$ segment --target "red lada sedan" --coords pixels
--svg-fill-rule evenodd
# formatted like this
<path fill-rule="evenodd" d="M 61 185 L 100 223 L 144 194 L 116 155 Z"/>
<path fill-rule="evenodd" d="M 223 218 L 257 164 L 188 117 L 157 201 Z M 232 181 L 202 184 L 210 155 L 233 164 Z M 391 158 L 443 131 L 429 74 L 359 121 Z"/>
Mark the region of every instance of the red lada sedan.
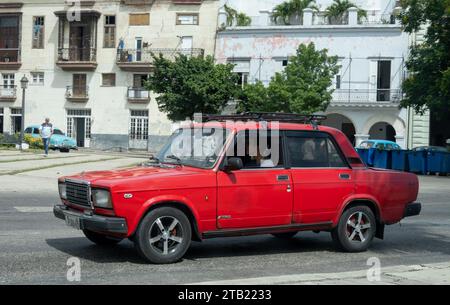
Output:
<path fill-rule="evenodd" d="M 209 122 L 192 124 L 179 129 L 173 134 L 168 143 L 150 163 L 139 167 L 107 171 L 93 171 L 59 179 L 59 189 L 62 202 L 54 207 L 55 216 L 66 221 L 67 224 L 83 231 L 87 238 L 97 244 L 113 245 L 128 237 L 134 242 L 138 253 L 151 263 L 170 263 L 181 260 L 192 242 L 210 238 L 259 234 L 271 234 L 279 238 L 290 238 L 300 231 L 328 231 L 339 249 L 350 252 L 366 251 L 375 237 L 382 239 L 385 225 L 397 223 L 405 217 L 419 215 L 422 205 L 416 202 L 418 191 L 418 178 L 413 174 L 366 167 L 344 134 L 336 129 L 315 125 L 317 117 L 274 114 L 247 114 L 232 116 L 209 116 Z"/>

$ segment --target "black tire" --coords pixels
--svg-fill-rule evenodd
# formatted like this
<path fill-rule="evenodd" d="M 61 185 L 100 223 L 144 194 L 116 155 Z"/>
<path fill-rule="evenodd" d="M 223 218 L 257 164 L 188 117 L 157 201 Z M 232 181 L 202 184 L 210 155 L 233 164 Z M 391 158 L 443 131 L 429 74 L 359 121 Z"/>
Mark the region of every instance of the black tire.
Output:
<path fill-rule="evenodd" d="M 167 264 L 179 261 L 184 255 L 190 246 L 192 234 L 191 225 L 187 216 L 181 210 L 170 207 L 162 207 L 151 211 L 142 219 L 136 232 L 134 239 L 135 246 L 138 252 L 143 258 L 152 263 L 159 264 Z M 164 230 L 160 229 L 162 225 Z M 171 227 L 175 224 L 175 227 Z"/>
<path fill-rule="evenodd" d="M 357 206 L 349 208 L 341 216 L 337 227 L 332 230 L 331 235 L 334 243 L 338 249 L 347 252 L 363 252 L 367 250 L 372 242 L 376 232 L 376 219 L 371 209 L 366 206 Z M 359 215 L 362 215 L 360 223 L 359 221 L 358 223 Z M 351 224 L 348 223 L 350 220 Z"/>
<path fill-rule="evenodd" d="M 61 148 L 59 149 L 61 153 L 66 153 L 70 152 L 70 149 L 68 148 Z"/>
<path fill-rule="evenodd" d="M 121 241 L 123 239 L 104 235 L 99 233 L 87 230 L 83 230 L 83 232 L 88 239 L 92 242 L 98 245 L 105 246 L 111 246 L 115 245 Z"/>
<path fill-rule="evenodd" d="M 277 238 L 282 239 L 289 239 L 294 237 L 298 232 L 285 232 L 281 233 L 273 233 L 272 235 Z"/>

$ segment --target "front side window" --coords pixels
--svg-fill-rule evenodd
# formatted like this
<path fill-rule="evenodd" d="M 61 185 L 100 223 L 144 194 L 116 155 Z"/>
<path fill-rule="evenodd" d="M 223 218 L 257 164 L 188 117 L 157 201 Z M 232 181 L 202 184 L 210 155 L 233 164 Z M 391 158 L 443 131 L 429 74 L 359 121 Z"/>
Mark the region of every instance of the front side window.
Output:
<path fill-rule="evenodd" d="M 332 140 L 327 135 L 313 135 L 306 133 L 287 132 L 287 147 L 290 160 L 290 164 L 292 167 L 303 168 L 326 168 L 347 167 Z"/>
<path fill-rule="evenodd" d="M 238 133 L 228 151 L 227 152 L 227 157 L 238 157 L 242 159 L 244 167 L 244 169 L 253 169 L 276 168 L 283 167 L 284 162 L 283 161 L 282 147 L 278 131 L 260 130 L 247 130 Z"/>
<path fill-rule="evenodd" d="M 61 130 L 57 129 L 54 129 L 53 133 L 56 135 L 64 135 L 64 134 Z"/>

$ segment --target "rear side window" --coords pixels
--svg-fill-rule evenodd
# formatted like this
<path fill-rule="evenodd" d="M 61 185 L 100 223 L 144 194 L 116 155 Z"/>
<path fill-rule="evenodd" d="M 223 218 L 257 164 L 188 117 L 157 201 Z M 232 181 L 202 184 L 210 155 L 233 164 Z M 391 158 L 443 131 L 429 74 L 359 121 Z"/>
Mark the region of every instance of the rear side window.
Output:
<path fill-rule="evenodd" d="M 32 129 L 33 128 L 29 127 L 25 129 L 24 133 L 29 134 L 31 134 L 32 130 Z"/>
<path fill-rule="evenodd" d="M 322 167 L 328 167 L 332 168 L 339 167 L 347 167 L 334 143 L 329 136 L 322 134 L 315 134 L 300 132 L 287 132 L 287 148 L 290 160 L 291 167 L 298 167 L 302 168 L 315 167 L 317 168 Z"/>

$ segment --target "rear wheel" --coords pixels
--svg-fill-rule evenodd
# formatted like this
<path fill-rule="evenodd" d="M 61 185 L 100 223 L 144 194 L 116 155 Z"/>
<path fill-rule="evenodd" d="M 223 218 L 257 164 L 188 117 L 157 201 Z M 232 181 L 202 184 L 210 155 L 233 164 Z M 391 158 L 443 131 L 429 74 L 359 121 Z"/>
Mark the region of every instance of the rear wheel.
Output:
<path fill-rule="evenodd" d="M 190 245 L 192 232 L 190 223 L 186 215 L 178 209 L 170 207 L 162 207 L 152 211 L 145 216 L 138 227 L 134 240 L 136 248 L 140 255 L 151 263 L 162 264 L 173 263 L 178 261 L 184 256 Z"/>
<path fill-rule="evenodd" d="M 347 252 L 362 252 L 367 250 L 371 243 L 375 235 L 376 229 L 376 219 L 371 209 L 366 206 L 357 206 L 350 208 L 343 213 L 337 226 L 331 233 L 334 242 L 338 248 Z"/>
<path fill-rule="evenodd" d="M 107 246 L 111 246 L 115 245 L 121 241 L 123 239 L 108 236 L 95 232 L 87 230 L 83 230 L 83 232 L 88 239 L 94 243 L 98 245 Z"/>
<path fill-rule="evenodd" d="M 285 232 L 281 233 L 273 233 L 272 235 L 277 238 L 282 239 L 289 239 L 294 237 L 298 232 Z"/>

